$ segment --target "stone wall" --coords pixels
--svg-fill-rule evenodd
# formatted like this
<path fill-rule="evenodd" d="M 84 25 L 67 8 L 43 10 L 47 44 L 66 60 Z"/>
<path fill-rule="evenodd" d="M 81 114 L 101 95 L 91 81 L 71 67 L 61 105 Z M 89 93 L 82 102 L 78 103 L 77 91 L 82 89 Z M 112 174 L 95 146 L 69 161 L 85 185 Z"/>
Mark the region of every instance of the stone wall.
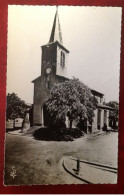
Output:
<path fill-rule="evenodd" d="M 49 98 L 50 94 L 50 90 L 53 88 L 54 84 L 63 82 L 67 79 L 66 78 L 62 76 L 65 76 L 66 69 L 64 66 L 63 68 L 60 72 L 60 75 L 56 74 L 57 72 L 57 66 L 60 66 L 60 51 L 58 51 L 63 49 L 59 47 L 57 42 L 54 42 L 54 43 L 42 46 L 42 51 L 41 70 L 41 76 L 33 81 L 34 83 L 34 96 L 33 115 L 33 124 L 35 125 L 39 125 L 43 124 L 43 111 L 42 111 L 45 101 Z M 50 69 L 50 73 L 47 73 L 47 69 L 49 68 Z M 67 63 L 66 58 L 65 56 L 65 63 Z M 64 50 L 66 56 L 67 51 Z"/>
<path fill-rule="evenodd" d="M 97 114 L 98 110 L 96 109 L 94 112 L 95 115 L 93 119 L 92 128 L 92 132 L 93 132 L 97 130 Z"/>
<path fill-rule="evenodd" d="M 33 113 L 33 125 L 39 125 L 43 124 L 42 117 L 43 119 L 42 113 L 43 115 L 42 108 L 43 110 L 43 106 L 46 100 L 49 98 L 50 94 L 50 89 L 47 88 L 46 83 L 46 79 L 45 77 L 41 77 L 36 81 L 34 83 L 34 96 Z M 59 76 L 53 76 L 55 77 L 51 77 L 50 84 L 50 88 L 52 88 L 55 83 L 60 83 L 65 81 L 67 79 Z"/>
<path fill-rule="evenodd" d="M 101 109 L 100 108 L 101 112 L 101 130 L 104 125 L 104 111 L 108 112 L 107 113 L 106 118 L 106 123 L 108 128 L 109 126 L 109 117 L 108 119 L 109 115 L 109 110 Z M 98 109 L 97 108 L 94 112 L 95 116 L 93 119 L 92 128 L 92 132 L 96 131 L 98 129 L 97 126 L 98 115 L 97 117 L 98 113 Z"/>

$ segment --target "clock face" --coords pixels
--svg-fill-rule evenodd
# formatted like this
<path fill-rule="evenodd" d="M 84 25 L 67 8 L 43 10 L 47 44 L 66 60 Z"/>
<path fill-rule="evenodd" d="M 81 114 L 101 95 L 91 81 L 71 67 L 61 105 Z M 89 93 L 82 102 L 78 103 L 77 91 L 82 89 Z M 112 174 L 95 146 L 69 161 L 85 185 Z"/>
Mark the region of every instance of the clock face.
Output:
<path fill-rule="evenodd" d="M 51 68 L 47 68 L 46 71 L 47 74 L 50 74 L 51 70 Z"/>

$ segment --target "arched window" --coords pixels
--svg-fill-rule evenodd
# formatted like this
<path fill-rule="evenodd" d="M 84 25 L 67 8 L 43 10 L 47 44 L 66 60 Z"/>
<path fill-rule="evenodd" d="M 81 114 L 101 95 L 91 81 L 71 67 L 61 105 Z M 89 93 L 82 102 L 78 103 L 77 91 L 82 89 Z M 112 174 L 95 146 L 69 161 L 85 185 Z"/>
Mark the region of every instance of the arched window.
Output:
<path fill-rule="evenodd" d="M 65 65 L 65 55 L 61 50 L 61 54 L 60 63 L 61 67 L 64 67 Z"/>

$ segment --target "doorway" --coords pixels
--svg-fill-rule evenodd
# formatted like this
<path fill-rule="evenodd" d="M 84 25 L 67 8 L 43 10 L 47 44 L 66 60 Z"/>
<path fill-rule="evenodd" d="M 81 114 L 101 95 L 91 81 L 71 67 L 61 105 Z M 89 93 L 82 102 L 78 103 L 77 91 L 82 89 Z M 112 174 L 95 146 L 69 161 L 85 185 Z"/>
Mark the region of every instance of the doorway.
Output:
<path fill-rule="evenodd" d="M 101 128 L 101 110 L 98 109 L 97 118 L 97 129 L 100 130 Z"/>

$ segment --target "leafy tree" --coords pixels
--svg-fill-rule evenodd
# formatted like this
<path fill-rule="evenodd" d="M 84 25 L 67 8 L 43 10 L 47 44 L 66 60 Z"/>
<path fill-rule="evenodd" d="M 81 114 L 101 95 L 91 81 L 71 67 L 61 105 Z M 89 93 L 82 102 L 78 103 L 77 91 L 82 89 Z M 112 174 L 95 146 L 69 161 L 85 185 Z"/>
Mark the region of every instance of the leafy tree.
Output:
<path fill-rule="evenodd" d="M 107 106 L 109 106 L 113 108 L 115 110 L 111 111 L 110 112 L 110 116 L 108 116 L 112 119 L 118 119 L 119 113 L 119 103 L 116 101 L 109 101 L 111 102 L 107 103 Z"/>
<path fill-rule="evenodd" d="M 88 118 L 89 121 L 93 121 L 94 114 L 94 110 L 95 110 L 97 105 L 97 101 L 96 100 L 92 94 L 91 90 L 78 79 L 74 78 L 67 81 L 63 82 L 65 83 L 61 83 L 54 85 L 54 86 L 51 91 L 50 97 L 46 102 L 47 108 L 50 113 L 56 117 L 56 119 L 65 119 L 66 116 L 68 116 L 70 123 L 70 128 L 72 128 L 72 124 L 73 120 L 78 120 L 86 118 Z"/>
<path fill-rule="evenodd" d="M 111 101 L 108 103 L 106 104 L 114 109 L 113 111 L 110 111 L 109 116 L 109 126 L 113 128 L 113 129 L 117 129 L 118 127 L 117 123 L 116 122 L 118 121 L 119 111 L 119 103 L 116 101 Z"/>
<path fill-rule="evenodd" d="M 24 118 L 25 113 L 27 106 L 24 101 L 20 99 L 17 95 L 18 94 L 12 93 L 10 94 L 9 92 L 7 95 L 6 101 L 7 101 L 6 113 L 6 117 L 7 121 L 9 119 L 15 120 L 14 119 L 18 117 Z"/>

